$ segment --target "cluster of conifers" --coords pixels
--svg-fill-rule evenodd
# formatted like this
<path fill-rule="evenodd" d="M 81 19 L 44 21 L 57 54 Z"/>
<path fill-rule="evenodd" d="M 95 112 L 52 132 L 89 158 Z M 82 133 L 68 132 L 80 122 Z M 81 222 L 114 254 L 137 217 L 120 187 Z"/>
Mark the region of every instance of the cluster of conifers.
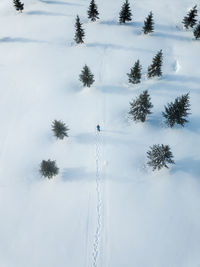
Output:
<path fill-rule="evenodd" d="M 188 122 L 187 118 L 189 114 L 190 107 L 189 98 L 189 93 L 176 98 L 174 102 L 168 103 L 165 107 L 165 111 L 161 113 L 165 119 L 166 126 L 172 127 L 176 124 L 183 126 Z M 174 164 L 173 155 L 168 145 L 153 145 L 147 153 L 148 160 L 147 164 L 153 168 L 153 170 L 160 169 L 164 167 L 168 168 L 168 164 Z M 130 108 L 129 115 L 132 120 L 137 121 L 145 122 L 147 115 L 152 114 L 151 110 L 153 107 L 150 97 L 147 90 L 146 90 L 130 103 Z M 197 6 L 194 6 L 183 19 L 185 29 L 194 28 L 193 32 L 196 39 L 200 38 L 200 21 L 197 25 Z M 161 49 L 153 59 L 152 64 L 148 67 L 147 76 L 149 78 L 162 76 L 162 61 L 163 55 Z M 55 161 L 50 160 L 42 160 L 40 167 L 40 172 L 44 177 L 48 177 L 49 179 L 58 174 L 59 170 Z M 68 136 L 69 128 L 61 121 L 54 120 L 52 127 L 55 136 L 59 139 L 63 139 Z M 141 66 L 138 59 L 128 75 L 129 83 L 136 84 L 141 82 Z M 128 22 L 132 20 L 132 15 L 129 2 L 126 0 L 123 5 L 119 14 L 119 22 L 120 24 Z M 79 77 L 84 86 L 90 87 L 95 82 L 94 77 L 87 65 L 85 65 Z M 80 21 L 79 15 L 77 17 L 75 26 L 76 30 L 74 39 L 77 44 L 84 43 L 85 32 Z M 154 25 L 153 14 L 151 11 L 144 22 L 143 31 L 144 34 L 152 33 L 154 30 Z M 88 12 L 88 18 L 92 21 L 99 19 L 99 12 L 95 0 L 91 0 Z M 16 10 L 22 12 L 24 8 L 24 4 L 21 3 L 20 0 L 13 0 Z"/>

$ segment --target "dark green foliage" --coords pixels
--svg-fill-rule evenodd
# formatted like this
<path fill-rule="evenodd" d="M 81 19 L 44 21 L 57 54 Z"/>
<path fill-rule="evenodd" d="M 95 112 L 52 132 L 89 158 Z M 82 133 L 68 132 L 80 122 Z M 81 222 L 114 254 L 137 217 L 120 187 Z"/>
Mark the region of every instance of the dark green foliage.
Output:
<path fill-rule="evenodd" d="M 151 149 L 147 152 L 148 163 L 147 161 L 147 164 L 154 169 L 153 170 L 154 172 L 157 168 L 159 170 L 164 167 L 169 168 L 167 164 L 175 164 L 175 162 L 173 160 L 173 155 L 168 145 L 163 145 L 163 144 L 161 145 L 152 145 L 154 146 L 149 148 Z"/>
<path fill-rule="evenodd" d="M 151 11 L 150 13 L 144 22 L 144 25 L 143 30 L 144 34 L 152 33 L 154 31 L 154 27 L 153 14 Z"/>
<path fill-rule="evenodd" d="M 54 120 L 52 125 L 52 129 L 54 133 L 54 134 L 57 138 L 62 140 L 63 139 L 65 138 L 63 137 L 68 137 L 68 133 L 67 133 L 69 130 L 69 128 L 65 125 L 66 124 L 60 121 Z"/>
<path fill-rule="evenodd" d="M 148 114 L 151 114 L 151 111 L 150 111 L 153 106 L 151 102 L 151 99 L 149 95 L 147 90 L 145 90 L 142 94 L 141 93 L 137 99 L 130 102 L 130 109 L 129 114 L 132 120 L 137 121 L 145 122 L 146 118 Z"/>
<path fill-rule="evenodd" d="M 132 20 L 132 18 L 131 20 L 132 15 L 129 2 L 127 1 L 129 0 L 126 0 L 124 4 L 122 6 L 121 10 L 119 14 L 119 22 L 121 23 L 125 23 Z"/>
<path fill-rule="evenodd" d="M 188 112 L 190 109 L 189 97 L 189 93 L 186 94 L 181 96 L 182 97 L 177 97 L 174 102 L 169 103 L 166 107 L 165 105 L 165 112 L 162 113 L 162 114 L 166 120 L 165 119 L 165 124 L 166 122 L 167 126 L 172 127 L 176 124 L 183 126 L 188 122 L 187 118 L 190 113 Z"/>
<path fill-rule="evenodd" d="M 136 84 L 140 83 L 141 77 L 141 71 L 142 67 L 141 67 L 139 59 L 138 61 L 137 59 L 136 63 L 135 63 L 133 68 L 131 68 L 130 73 L 127 74 L 129 78 L 129 83 Z"/>
<path fill-rule="evenodd" d="M 163 55 L 162 50 L 160 50 L 153 59 L 153 60 L 152 64 L 148 67 L 148 72 L 147 74 L 148 78 L 157 77 L 163 76 L 162 75 L 162 70 L 161 70 L 163 59 Z"/>
<path fill-rule="evenodd" d="M 200 22 L 199 22 L 195 29 L 193 33 L 194 33 L 195 38 L 198 39 L 200 38 Z"/>
<path fill-rule="evenodd" d="M 74 39 L 77 44 L 84 43 L 83 38 L 84 40 L 85 33 L 82 27 L 82 24 L 81 24 L 79 16 L 77 15 L 75 26 L 75 35 Z"/>
<path fill-rule="evenodd" d="M 188 29 L 188 28 L 192 28 L 196 25 L 197 21 L 196 19 L 197 13 L 197 5 L 196 5 L 188 12 L 187 16 L 185 16 L 182 23 L 183 23 L 185 28 Z"/>
<path fill-rule="evenodd" d="M 90 5 L 88 11 L 88 18 L 92 20 L 90 21 L 95 21 L 100 18 L 98 16 L 99 14 L 98 9 L 96 4 L 95 1 L 96 0 L 91 0 Z"/>
<path fill-rule="evenodd" d="M 86 64 L 83 68 L 83 69 L 79 77 L 80 77 L 80 81 L 84 84 L 82 85 L 85 86 L 89 87 L 93 84 L 95 80 L 94 81 L 94 76 L 91 72 L 88 66 Z"/>
<path fill-rule="evenodd" d="M 54 176 L 58 174 L 59 173 L 59 169 L 56 165 L 56 162 L 49 159 L 50 160 L 45 161 L 45 160 L 42 161 L 40 165 L 40 171 L 41 175 L 50 179 Z"/>
<path fill-rule="evenodd" d="M 22 12 L 24 8 L 24 4 L 20 2 L 22 1 L 18 0 L 13 0 L 13 3 L 17 11 L 18 11 Z"/>

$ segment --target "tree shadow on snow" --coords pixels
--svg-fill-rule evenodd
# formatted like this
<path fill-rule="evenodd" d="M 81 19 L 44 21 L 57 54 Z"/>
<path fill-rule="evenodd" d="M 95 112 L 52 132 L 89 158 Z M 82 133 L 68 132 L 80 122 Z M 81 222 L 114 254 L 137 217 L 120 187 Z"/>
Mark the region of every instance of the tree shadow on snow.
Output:
<path fill-rule="evenodd" d="M 175 75 L 171 74 L 167 74 L 169 75 L 164 75 L 164 79 L 167 79 L 168 81 L 185 83 L 187 82 L 196 83 L 200 83 L 200 78 L 198 77 L 191 76 L 181 75 L 173 74 Z"/>
<path fill-rule="evenodd" d="M 50 12 L 37 10 L 35 11 L 31 11 L 26 13 L 26 14 L 31 15 L 48 16 L 68 16 L 62 13 Z"/>
<path fill-rule="evenodd" d="M 81 181 L 89 181 L 94 180 L 95 174 L 96 173 L 90 173 L 85 170 L 85 168 L 81 167 L 79 168 L 72 168 L 64 169 L 63 173 L 62 171 L 61 179 L 65 182 L 71 182 L 76 181 L 74 182 Z"/>
<path fill-rule="evenodd" d="M 5 37 L 0 39 L 0 43 L 47 43 L 49 42 L 37 40 L 27 38 L 15 37 Z"/>
<path fill-rule="evenodd" d="M 63 1 L 47 0 L 38 0 L 41 2 L 46 4 L 59 5 L 75 6 L 84 6 L 82 4 L 74 3 L 67 2 Z"/>
<path fill-rule="evenodd" d="M 185 159 L 177 161 L 176 160 L 175 164 L 173 168 L 172 166 L 171 173 L 182 172 L 188 173 L 197 178 L 199 178 L 200 176 L 200 160 L 196 160 L 189 158 L 185 158 Z"/>
<path fill-rule="evenodd" d="M 169 39 L 179 41 L 192 41 L 192 38 L 190 37 L 185 37 L 180 35 L 174 34 L 165 33 L 159 32 L 154 32 L 152 35 L 152 36 L 161 38 L 165 39 Z"/>
<path fill-rule="evenodd" d="M 77 143 L 84 144 L 90 144 L 94 145 L 96 142 L 96 137 L 95 133 L 90 132 L 88 133 L 83 133 L 79 134 L 74 137 L 75 138 Z"/>

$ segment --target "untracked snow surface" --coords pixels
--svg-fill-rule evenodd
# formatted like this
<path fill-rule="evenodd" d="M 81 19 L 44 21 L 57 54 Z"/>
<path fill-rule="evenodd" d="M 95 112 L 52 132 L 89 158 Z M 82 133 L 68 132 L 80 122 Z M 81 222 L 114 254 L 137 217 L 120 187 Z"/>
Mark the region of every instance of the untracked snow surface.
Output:
<path fill-rule="evenodd" d="M 200 267 L 200 94 L 199 41 L 194 40 L 192 31 L 183 29 L 181 22 L 187 11 L 197 3 L 192 0 L 130 0 L 134 21 L 126 25 L 118 25 L 118 15 L 123 2 L 119 0 L 97 0 L 101 20 L 94 23 L 87 21 L 88 0 L 24 0 L 24 10 L 22 14 L 16 12 L 11 1 L 1 0 L 0 5 L 0 196 L 0 267 Z M 190 91 L 191 113 L 188 124 L 184 127 L 166 128 L 161 115 L 165 105 L 179 96 Z M 171 168 L 153 172 L 146 167 L 146 151 L 154 144 L 164 144 L 169 145 L 174 155 L 175 164 Z M 129 102 L 148 88 L 154 107 L 146 123 L 134 123 L 128 119 Z M 146 80 L 146 71 L 155 55 L 162 48 L 164 57 L 162 79 Z M 45 179 L 39 174 L 39 164 L 44 159 L 56 160 L 61 173 L 51 180 Z M 143 76 L 141 84 L 134 86 L 129 86 L 127 74 L 138 58 L 143 66 Z M 53 135 L 51 126 L 54 119 L 61 120 L 70 127 L 69 138 L 59 141 Z M 79 75 L 85 63 L 89 66 L 95 77 L 95 82 L 91 88 L 83 88 L 79 80 Z M 77 45 L 73 42 L 75 17 L 79 15 L 86 33 L 85 44 Z M 155 32 L 145 37 L 141 32 L 144 20 L 151 10 L 154 14 L 155 24 Z M 97 135 L 95 127 L 100 124 L 102 131 Z"/>

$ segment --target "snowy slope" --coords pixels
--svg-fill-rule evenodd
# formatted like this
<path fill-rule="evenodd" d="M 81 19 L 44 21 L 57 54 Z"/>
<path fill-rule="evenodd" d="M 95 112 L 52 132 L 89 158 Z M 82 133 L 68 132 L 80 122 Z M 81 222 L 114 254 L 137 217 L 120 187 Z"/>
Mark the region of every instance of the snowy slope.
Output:
<path fill-rule="evenodd" d="M 82 0 L 24 0 L 25 10 L 22 14 L 16 14 L 11 1 L 1 0 L 0 7 L 0 119 L 1 123 L 0 140 L 0 267 L 87 267 L 91 266 L 112 267 L 200 267 L 200 154 L 199 93 L 200 83 L 199 52 L 200 42 L 193 40 L 193 32 L 182 30 L 181 20 L 188 10 L 197 3 L 192 0 L 173 0 L 163 1 L 149 0 L 131 1 L 134 22 L 124 26 L 118 24 L 118 14 L 122 4 L 121 0 L 97 0 L 101 19 L 93 24 L 87 20 L 87 9 L 90 1 Z M 168 129 L 163 125 L 161 113 L 165 105 L 176 97 L 190 91 L 192 109 L 189 123 L 183 128 Z M 146 159 L 146 152 L 151 145 L 161 143 L 170 145 L 177 164 L 170 169 L 153 173 L 145 167 Z M 154 104 L 153 113 L 145 124 L 130 122 L 127 117 L 129 102 L 147 88 Z M 162 48 L 164 56 L 163 77 L 158 80 L 147 80 L 144 75 L 155 54 Z M 41 177 L 38 171 L 41 159 L 55 159 L 60 169 L 60 175 L 49 181 Z M 143 79 L 141 84 L 133 87 L 128 85 L 126 74 L 139 58 L 143 67 Z M 54 119 L 65 121 L 70 129 L 70 137 L 62 141 L 56 140 L 52 135 L 51 124 Z M 95 85 L 89 89 L 82 87 L 78 78 L 84 63 L 90 67 L 95 76 Z M 86 33 L 85 44 L 76 46 L 73 41 L 75 16 L 79 14 Z M 150 37 L 140 34 L 144 19 L 152 9 L 155 19 L 155 31 Z M 98 123 L 103 127 L 100 136 L 96 135 L 95 128 Z"/>

